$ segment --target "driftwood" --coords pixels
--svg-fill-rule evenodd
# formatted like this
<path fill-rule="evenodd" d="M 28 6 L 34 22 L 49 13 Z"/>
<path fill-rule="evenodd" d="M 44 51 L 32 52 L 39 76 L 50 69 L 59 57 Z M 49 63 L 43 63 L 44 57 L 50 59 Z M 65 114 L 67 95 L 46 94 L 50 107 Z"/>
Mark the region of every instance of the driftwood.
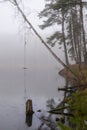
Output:
<path fill-rule="evenodd" d="M 56 112 L 52 111 L 47 111 L 52 114 L 57 114 L 61 115 L 74 117 L 74 115 L 70 113 L 65 113 L 54 111 Z"/>
<path fill-rule="evenodd" d="M 64 88 L 58 88 L 58 91 L 62 91 L 69 92 L 71 93 L 81 89 L 83 89 L 87 88 L 87 84 L 84 84 L 80 85 L 72 86 L 70 87 L 64 86 Z"/>
<path fill-rule="evenodd" d="M 69 108 L 69 106 L 66 106 L 62 107 L 56 108 L 47 112 L 57 112 L 55 111 L 59 112 L 57 111 L 63 110 Z"/>
<path fill-rule="evenodd" d="M 76 89 L 71 89 L 65 88 L 58 88 L 58 91 L 63 91 L 71 93 L 76 91 L 74 90 Z"/>

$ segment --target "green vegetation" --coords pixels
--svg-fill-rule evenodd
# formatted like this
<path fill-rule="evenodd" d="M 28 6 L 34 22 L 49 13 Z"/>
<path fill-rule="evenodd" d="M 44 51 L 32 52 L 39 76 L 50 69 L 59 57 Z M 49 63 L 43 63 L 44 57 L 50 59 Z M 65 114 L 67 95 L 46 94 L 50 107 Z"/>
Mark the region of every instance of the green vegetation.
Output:
<path fill-rule="evenodd" d="M 70 124 L 72 124 L 72 125 L 71 125 L 69 126 L 63 125 L 63 124 L 59 122 L 58 125 L 59 126 L 60 126 L 62 130 L 66 130 L 64 129 L 69 130 L 76 130 L 74 129 L 79 130 L 84 130 L 82 129 L 87 130 L 87 122 L 86 124 L 87 118 L 87 94 L 82 92 L 78 92 L 80 91 L 77 92 L 72 94 L 72 95 L 66 103 L 67 103 L 67 106 L 69 106 L 67 110 L 73 114 L 73 117 L 69 117 L 68 119 Z M 72 126 L 73 125 L 74 126 L 72 129 Z"/>
<path fill-rule="evenodd" d="M 68 126 L 64 125 L 60 122 L 58 122 L 58 126 L 62 129 L 60 130 L 74 130 Z"/>
<path fill-rule="evenodd" d="M 51 109 L 51 113 L 56 114 L 60 114 L 64 116 L 64 119 L 68 117 L 68 124 L 65 123 L 65 124 L 59 121 L 58 122 L 58 127 L 62 128 L 60 129 L 63 130 L 87 130 L 87 68 L 84 63 L 83 65 L 82 63 L 81 69 L 79 72 L 78 65 L 73 65 L 71 66 L 72 70 L 73 71 L 77 74 L 80 80 L 80 81 L 77 82 L 76 80 L 74 81 L 73 79 L 71 87 L 63 88 L 59 90 L 61 90 L 66 91 L 64 92 L 70 95 L 68 96 L 66 96 L 64 97 L 62 106 L 58 106 L 58 107 L 52 110 Z M 67 73 L 68 77 L 67 77 L 70 82 L 73 77 L 73 75 L 69 72 L 65 71 L 67 70 L 62 70 L 67 72 L 64 72 L 61 74 L 66 73 Z M 67 114 L 63 111 L 67 110 Z M 66 79 L 66 74 L 65 77 Z M 60 112 L 61 110 L 61 114 Z"/>

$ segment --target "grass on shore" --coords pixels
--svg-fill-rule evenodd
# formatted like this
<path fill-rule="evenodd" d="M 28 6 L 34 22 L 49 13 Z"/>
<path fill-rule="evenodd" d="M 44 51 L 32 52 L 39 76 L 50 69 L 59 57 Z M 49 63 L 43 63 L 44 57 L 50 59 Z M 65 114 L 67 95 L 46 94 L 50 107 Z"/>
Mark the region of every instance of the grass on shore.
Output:
<path fill-rule="evenodd" d="M 87 66 L 84 63 L 81 64 L 80 68 L 79 68 L 78 64 L 73 64 L 73 65 L 70 65 L 70 68 L 77 76 L 79 78 L 79 80 L 76 80 L 76 77 L 75 76 L 73 76 L 73 74 L 69 71 L 65 69 L 64 69 L 60 71 L 60 75 L 62 76 L 70 82 L 70 84 L 72 84 L 73 86 L 81 86 L 81 85 L 85 85 L 85 87 L 84 87 L 86 89 L 87 88 Z M 87 91 L 87 90 L 86 91 Z"/>

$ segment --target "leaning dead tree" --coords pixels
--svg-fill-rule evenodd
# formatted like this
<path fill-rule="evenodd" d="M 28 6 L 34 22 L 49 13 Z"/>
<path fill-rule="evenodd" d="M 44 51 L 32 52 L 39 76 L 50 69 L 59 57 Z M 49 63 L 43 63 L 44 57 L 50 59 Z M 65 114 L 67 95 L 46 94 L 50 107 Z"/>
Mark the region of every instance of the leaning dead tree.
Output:
<path fill-rule="evenodd" d="M 44 45 L 55 59 L 65 68 L 73 74 L 73 77 L 74 75 L 76 79 L 79 80 L 80 80 L 78 76 L 71 70 L 69 66 L 68 66 L 57 56 L 47 44 L 37 31 L 33 26 L 27 17 L 24 12 L 21 8 L 18 1 L 16 0 L 1 0 L 0 2 L 9 2 L 16 7 L 19 12 L 20 13 L 24 20 L 27 24 L 34 32 L 36 35 Z"/>

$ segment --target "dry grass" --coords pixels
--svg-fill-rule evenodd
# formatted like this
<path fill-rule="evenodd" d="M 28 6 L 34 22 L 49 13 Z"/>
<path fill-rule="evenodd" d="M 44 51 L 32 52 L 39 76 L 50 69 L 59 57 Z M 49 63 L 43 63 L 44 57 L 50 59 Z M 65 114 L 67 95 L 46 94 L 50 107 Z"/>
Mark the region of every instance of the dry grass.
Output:
<path fill-rule="evenodd" d="M 87 87 L 87 66 L 83 63 L 82 62 L 80 69 L 78 65 L 79 64 L 76 64 L 70 65 L 70 69 L 77 75 L 78 79 L 77 81 L 77 79 L 74 75 L 73 77 L 73 74 L 69 71 L 65 69 L 61 70 L 59 73 L 59 74 L 69 81 L 71 84 L 77 86 L 75 85 L 79 86 L 82 85 L 86 85 Z"/>

